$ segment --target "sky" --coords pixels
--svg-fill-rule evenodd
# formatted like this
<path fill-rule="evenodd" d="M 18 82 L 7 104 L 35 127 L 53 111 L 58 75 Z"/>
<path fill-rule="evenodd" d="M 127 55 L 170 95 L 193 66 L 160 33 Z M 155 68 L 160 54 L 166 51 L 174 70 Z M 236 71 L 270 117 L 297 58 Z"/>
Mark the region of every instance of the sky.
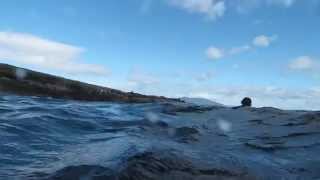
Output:
<path fill-rule="evenodd" d="M 120 0 L 30 0 L 26 1 L 16 0 L 2 0 L 0 7 L 0 63 L 5 63 L 86 82 L 127 91 L 171 97 L 201 97 L 229 105 L 238 105 L 243 97 L 248 96 L 252 98 L 254 107 L 269 106 L 287 109 L 305 109 L 320 110 L 320 0 Z"/>

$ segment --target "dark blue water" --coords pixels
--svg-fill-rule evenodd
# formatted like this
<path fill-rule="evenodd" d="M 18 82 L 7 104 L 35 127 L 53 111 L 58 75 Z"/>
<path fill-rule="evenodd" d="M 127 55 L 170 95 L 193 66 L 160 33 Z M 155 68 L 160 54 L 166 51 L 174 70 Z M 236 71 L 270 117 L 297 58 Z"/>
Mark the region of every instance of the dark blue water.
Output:
<path fill-rule="evenodd" d="M 40 179 L 40 174 L 51 175 L 64 168 L 84 165 L 104 167 L 116 171 L 124 168 L 131 158 L 146 152 L 161 152 L 160 155 L 168 155 L 169 159 L 175 157 L 187 159 L 188 163 L 184 162 L 175 166 L 189 166 L 183 169 L 174 166 L 164 160 L 155 162 L 157 170 L 142 167 L 137 171 L 146 171 L 157 174 L 158 179 L 164 178 L 158 174 L 170 172 L 170 168 L 185 173 L 189 173 L 190 169 L 202 169 L 188 174 L 192 177 L 203 175 L 213 177 L 220 175 L 230 177 L 242 177 L 249 174 L 252 179 L 319 179 L 320 160 L 318 156 L 320 151 L 320 114 L 300 111 L 285 111 L 270 109 L 244 109 L 234 110 L 230 108 L 214 108 L 201 111 L 188 108 L 189 106 L 166 103 L 129 104 L 98 102 L 83 102 L 34 97 L 26 97 L 1 95 L 0 103 L 0 179 Z M 91 179 L 87 175 L 78 179 Z M 165 172 L 162 166 L 169 166 Z M 183 107 L 180 112 L 175 107 Z M 159 171 L 159 162 L 163 163 Z M 147 160 L 150 165 L 154 162 Z"/>
<path fill-rule="evenodd" d="M 19 177 L 37 171 L 51 171 L 71 165 L 84 164 L 91 164 L 109 166 L 115 165 L 120 161 L 133 154 L 143 151 L 148 148 L 147 137 L 142 137 L 137 128 L 152 123 L 146 119 L 146 116 L 152 116 L 152 111 L 157 112 L 158 104 L 148 104 L 140 105 L 136 104 L 90 103 L 50 99 L 46 98 L 9 96 L 2 96 L 0 99 L 0 133 L 1 137 L 0 148 L 0 179 L 6 179 L 9 177 Z"/>

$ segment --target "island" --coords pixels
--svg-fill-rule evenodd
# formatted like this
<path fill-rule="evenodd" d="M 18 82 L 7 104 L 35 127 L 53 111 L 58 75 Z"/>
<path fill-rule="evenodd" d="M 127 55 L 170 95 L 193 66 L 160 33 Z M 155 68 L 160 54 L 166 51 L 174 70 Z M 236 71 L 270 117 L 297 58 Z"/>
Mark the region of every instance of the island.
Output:
<path fill-rule="evenodd" d="M 13 94 L 25 96 L 42 96 L 47 97 L 69 99 L 73 100 L 94 101 L 124 102 L 125 103 L 145 103 L 152 102 L 174 100 L 178 99 L 172 99 L 160 96 L 149 96 L 136 93 L 132 92 L 125 92 L 118 90 L 106 87 L 99 86 L 68 79 L 35 71 L 14 66 L 0 63 L 0 92 Z"/>

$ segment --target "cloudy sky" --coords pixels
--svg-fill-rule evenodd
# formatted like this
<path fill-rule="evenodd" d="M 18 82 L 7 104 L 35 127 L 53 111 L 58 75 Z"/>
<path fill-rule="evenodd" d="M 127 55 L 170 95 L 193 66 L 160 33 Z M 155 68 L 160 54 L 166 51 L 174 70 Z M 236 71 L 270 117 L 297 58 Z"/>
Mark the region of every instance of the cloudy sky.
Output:
<path fill-rule="evenodd" d="M 252 97 L 255 106 L 272 106 L 289 109 L 320 109 L 320 0 L 121 0 L 67 0 L 30 0 L 26 1 L 16 0 L 2 0 L 0 8 L 0 63 L 7 63 L 87 82 L 128 91 L 175 97 L 187 96 L 207 98 L 230 105 L 237 105 L 245 95 Z"/>

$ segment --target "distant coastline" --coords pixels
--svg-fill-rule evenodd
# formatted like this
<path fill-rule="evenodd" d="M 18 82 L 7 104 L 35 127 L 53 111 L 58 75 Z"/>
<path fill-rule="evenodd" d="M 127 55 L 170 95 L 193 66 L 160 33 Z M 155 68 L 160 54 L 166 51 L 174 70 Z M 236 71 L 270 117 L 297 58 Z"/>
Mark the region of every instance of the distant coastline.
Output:
<path fill-rule="evenodd" d="M 111 88 L 93 85 L 56 76 L 51 75 L 22 68 L 6 64 L 0 64 L 0 92 L 8 93 L 12 94 L 28 96 L 41 96 L 67 99 L 89 101 L 106 101 L 115 102 L 138 103 L 144 103 L 162 101 L 166 101 L 171 100 L 178 101 L 178 99 L 172 99 L 160 96 L 149 96 L 131 92 L 125 92 Z"/>

